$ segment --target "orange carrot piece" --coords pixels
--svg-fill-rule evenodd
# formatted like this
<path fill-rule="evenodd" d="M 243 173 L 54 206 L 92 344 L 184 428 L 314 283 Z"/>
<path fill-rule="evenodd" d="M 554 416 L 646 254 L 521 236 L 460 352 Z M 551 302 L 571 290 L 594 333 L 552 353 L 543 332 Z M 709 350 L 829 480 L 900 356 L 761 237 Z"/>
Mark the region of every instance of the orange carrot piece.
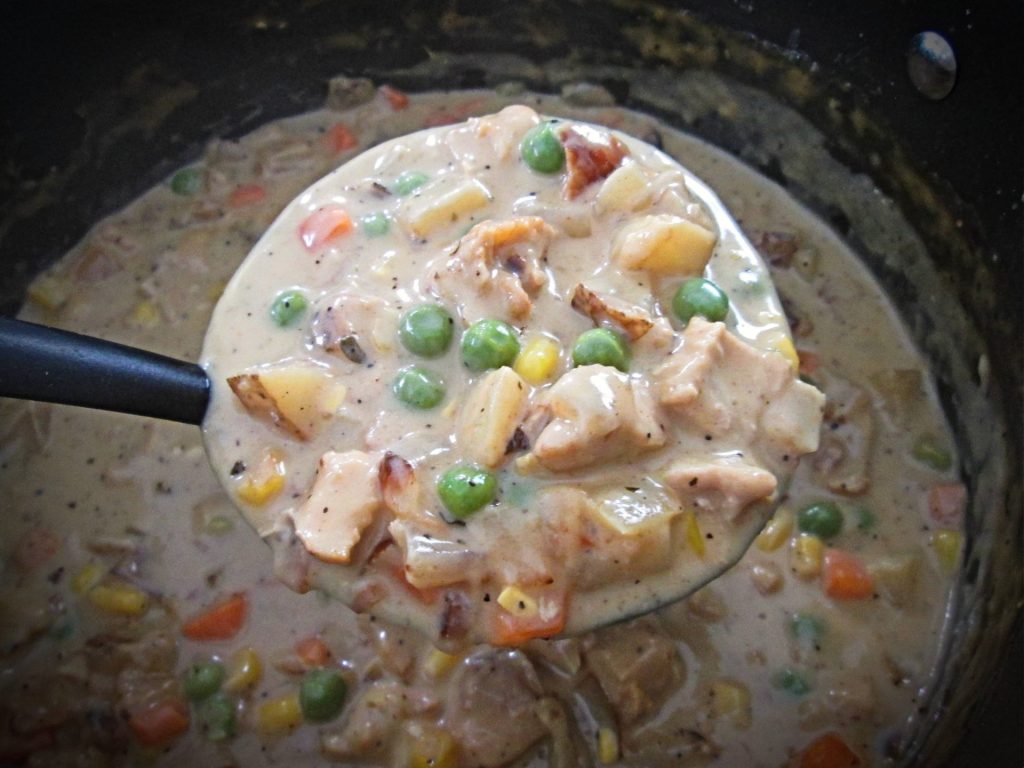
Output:
<path fill-rule="evenodd" d="M 296 645 L 295 650 L 297 655 L 304 664 L 309 667 L 321 667 L 326 665 L 330 661 L 331 655 L 330 650 L 320 637 L 312 636 L 299 641 Z"/>
<path fill-rule="evenodd" d="M 345 125 L 339 122 L 332 126 L 327 132 L 324 137 L 325 144 L 332 152 L 337 153 L 352 149 L 358 145 L 358 139 L 354 133 Z"/>
<path fill-rule="evenodd" d="M 380 93 L 387 99 L 392 109 L 396 111 L 403 110 L 408 106 L 409 98 L 407 94 L 389 85 L 385 84 L 379 87 Z"/>
<path fill-rule="evenodd" d="M 799 361 L 799 373 L 805 375 L 812 375 L 818 370 L 820 363 L 819 357 L 816 353 L 809 350 L 804 350 L 798 349 L 797 353 Z"/>
<path fill-rule="evenodd" d="M 543 610 L 534 616 L 528 617 L 516 616 L 497 607 L 492 627 L 490 641 L 495 646 L 516 646 L 521 645 L 531 639 L 557 635 L 564 629 L 567 615 L 565 596 L 561 594 L 555 595 L 550 594 L 541 598 L 539 602 L 548 603 L 553 600 L 557 601 L 557 610 L 548 618 L 542 618 Z"/>
<path fill-rule="evenodd" d="M 353 230 L 353 223 L 348 213 L 340 205 L 327 205 L 315 211 L 306 218 L 299 227 L 299 237 L 307 250 L 314 251 L 327 243 L 348 233 Z"/>
<path fill-rule="evenodd" d="M 831 598 L 841 600 L 864 599 L 872 596 L 874 590 L 873 579 L 862 561 L 854 554 L 837 549 L 829 549 L 825 551 L 822 574 L 824 591 Z"/>
<path fill-rule="evenodd" d="M 218 603 L 192 618 L 183 625 L 183 634 L 190 639 L 204 641 L 229 639 L 235 636 L 241 628 L 247 614 L 247 600 L 244 593 L 235 593 L 226 600 Z"/>
<path fill-rule="evenodd" d="M 237 208 L 243 207 L 261 202 L 266 196 L 266 189 L 260 185 L 254 184 L 244 184 L 238 186 L 231 194 L 228 201 L 230 207 Z"/>
<path fill-rule="evenodd" d="M 836 733 L 826 733 L 810 744 L 801 755 L 800 768 L 853 768 L 861 764 L 861 760 Z"/>
<path fill-rule="evenodd" d="M 932 520 L 944 527 L 955 528 L 961 524 L 967 501 L 967 494 L 966 487 L 958 482 L 951 484 L 935 484 L 929 491 L 928 500 L 929 512 Z"/>
<path fill-rule="evenodd" d="M 138 741 L 145 746 L 159 746 L 167 743 L 187 730 L 189 726 L 188 706 L 184 701 L 177 699 L 167 699 L 149 707 L 131 714 L 128 724 Z"/>

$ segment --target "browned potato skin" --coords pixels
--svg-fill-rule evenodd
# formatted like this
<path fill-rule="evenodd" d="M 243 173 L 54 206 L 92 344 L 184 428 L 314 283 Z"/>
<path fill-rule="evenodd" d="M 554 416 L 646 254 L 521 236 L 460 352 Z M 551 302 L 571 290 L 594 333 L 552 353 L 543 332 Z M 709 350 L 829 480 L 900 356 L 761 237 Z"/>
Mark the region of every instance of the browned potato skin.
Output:
<path fill-rule="evenodd" d="M 298 439 L 304 441 L 309 439 L 310 435 L 289 419 L 279 409 L 276 400 L 261 382 L 259 374 L 240 374 L 227 378 L 228 383 L 234 393 L 245 408 L 254 415 L 264 415 L 276 425 Z"/>

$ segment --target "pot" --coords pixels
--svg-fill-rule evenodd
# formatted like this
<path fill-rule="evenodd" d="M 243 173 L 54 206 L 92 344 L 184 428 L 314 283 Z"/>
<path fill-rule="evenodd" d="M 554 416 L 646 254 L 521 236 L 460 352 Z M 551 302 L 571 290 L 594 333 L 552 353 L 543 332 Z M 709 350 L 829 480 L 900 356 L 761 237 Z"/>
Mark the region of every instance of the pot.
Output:
<path fill-rule="evenodd" d="M 1022 135 L 1021 59 L 1017 53 L 1024 11 L 1018 3 L 970 10 L 955 2 L 899 4 L 871 2 L 829 9 L 801 0 L 778 7 L 745 2 L 634 3 L 624 0 L 595 3 L 313 2 L 294 6 L 260 0 L 221 5 L 52 2 L 10 7 L 0 48 L 5 73 L 0 136 L 7 171 L 0 182 L 0 310 L 13 315 L 31 276 L 63 253 L 96 222 L 195 157 L 211 136 L 238 136 L 269 120 L 321 104 L 324 84 L 332 75 L 366 76 L 406 88 L 495 86 L 510 80 L 582 100 L 611 100 L 658 115 L 742 157 L 823 216 L 856 249 L 889 292 L 937 375 L 941 397 L 957 436 L 971 496 L 963 571 L 951 605 L 949 642 L 908 763 L 968 765 L 981 753 L 991 765 L 1019 764 L 1021 712 L 1021 437 Z M 891 200 L 921 247 L 882 251 L 874 244 L 878 200 Z M 869 194 L 815 184 L 820 161 L 837 164 Z M 740 122 L 715 109 L 722 92 L 750 107 Z M 770 139 L 783 123 L 807 140 L 783 149 Z"/>

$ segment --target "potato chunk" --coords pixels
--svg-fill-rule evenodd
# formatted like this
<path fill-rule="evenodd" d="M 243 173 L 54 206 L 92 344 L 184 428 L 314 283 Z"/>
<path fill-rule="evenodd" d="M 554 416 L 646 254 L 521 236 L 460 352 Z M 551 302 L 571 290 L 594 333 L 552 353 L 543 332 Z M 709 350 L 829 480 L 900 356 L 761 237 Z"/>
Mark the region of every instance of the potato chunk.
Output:
<path fill-rule="evenodd" d="M 316 478 L 308 499 L 292 513 L 296 534 L 310 553 L 321 560 L 342 563 L 350 562 L 353 550 L 372 523 L 383 504 L 378 479 L 378 459 L 360 451 L 341 452 L 327 452 L 321 457 Z"/>
<path fill-rule="evenodd" d="M 227 383 L 249 413 L 267 418 L 278 427 L 300 440 L 308 440 L 323 421 L 333 416 L 343 403 L 348 389 L 324 368 L 308 365 L 285 365 L 279 367 L 267 368 L 230 377 Z"/>
<path fill-rule="evenodd" d="M 419 237 L 425 237 L 437 230 L 454 222 L 489 203 L 491 199 L 491 192 L 477 179 L 464 179 L 455 184 L 437 188 L 432 185 L 424 189 L 423 194 L 409 204 L 406 213 L 408 224 L 413 233 Z"/>
<path fill-rule="evenodd" d="M 636 163 L 629 163 L 621 166 L 611 173 L 603 183 L 597 195 L 596 201 L 599 211 L 612 211 L 629 212 L 636 211 L 650 204 L 652 196 L 652 190 L 647 176 Z"/>
<path fill-rule="evenodd" d="M 505 458 L 507 445 L 512 438 L 516 428 L 523 420 L 527 403 L 529 388 L 515 371 L 507 367 L 503 367 L 489 373 L 479 381 L 468 395 L 460 415 L 458 431 L 458 445 L 470 459 L 490 468 L 498 467 Z"/>
<path fill-rule="evenodd" d="M 643 216 L 625 226 L 615 235 L 612 246 L 612 258 L 627 269 L 644 270 L 660 275 L 699 275 L 709 261 L 717 239 L 715 233 L 686 219 L 668 214 Z"/>

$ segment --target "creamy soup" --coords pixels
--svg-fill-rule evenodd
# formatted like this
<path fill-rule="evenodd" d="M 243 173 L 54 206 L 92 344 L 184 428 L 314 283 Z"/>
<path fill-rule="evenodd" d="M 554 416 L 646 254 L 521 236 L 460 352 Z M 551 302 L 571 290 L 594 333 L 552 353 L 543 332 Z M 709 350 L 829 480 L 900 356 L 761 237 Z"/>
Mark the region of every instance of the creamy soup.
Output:
<path fill-rule="evenodd" d="M 204 428 L 215 467 L 258 531 L 272 540 L 299 590 L 320 586 L 358 609 L 415 626 L 452 646 L 483 640 L 503 646 L 585 629 L 648 611 L 681 596 L 731 565 L 766 521 L 760 512 L 778 501 L 801 455 L 816 449 L 824 397 L 797 377 L 797 357 L 764 263 L 728 231 L 720 237 L 707 211 L 692 199 L 683 170 L 651 146 L 593 125 L 567 120 L 543 121 L 530 107 L 514 106 L 492 115 L 395 139 L 359 156 L 309 189 L 283 212 L 227 286 L 209 329 L 202 359 L 215 388 Z"/>
<path fill-rule="evenodd" d="M 96 226 L 68 256 L 34 282 L 22 316 L 196 360 L 215 303 L 235 269 L 289 200 L 357 152 L 398 135 L 497 111 L 514 100 L 540 112 L 593 122 L 656 142 L 718 191 L 765 257 L 790 319 L 801 375 L 827 395 L 819 449 L 802 461 L 771 520 L 739 564 L 686 600 L 635 620 L 573 638 L 531 640 L 518 649 L 478 645 L 440 650 L 422 634 L 349 609 L 315 589 L 301 596 L 281 582 L 299 580 L 292 551 L 278 543 L 274 557 L 240 515 L 209 466 L 198 429 L 47 405 L 5 402 L 2 407 L 0 474 L 5 499 L 2 531 L 0 761 L 38 765 L 313 765 L 325 761 L 396 766 L 604 765 L 867 765 L 898 758 L 929 685 L 942 640 L 949 586 L 958 567 L 964 490 L 954 472 L 955 453 L 925 368 L 883 295 L 843 243 L 777 187 L 709 146 L 638 114 L 614 108 L 580 109 L 551 98 L 481 92 L 413 95 L 341 80 L 331 90 L 358 106 L 279 121 L 237 141 L 214 141 L 201 160 Z M 262 297 L 263 312 L 284 287 L 312 288 L 290 278 Z M 579 315 L 575 333 L 593 324 Z"/>

